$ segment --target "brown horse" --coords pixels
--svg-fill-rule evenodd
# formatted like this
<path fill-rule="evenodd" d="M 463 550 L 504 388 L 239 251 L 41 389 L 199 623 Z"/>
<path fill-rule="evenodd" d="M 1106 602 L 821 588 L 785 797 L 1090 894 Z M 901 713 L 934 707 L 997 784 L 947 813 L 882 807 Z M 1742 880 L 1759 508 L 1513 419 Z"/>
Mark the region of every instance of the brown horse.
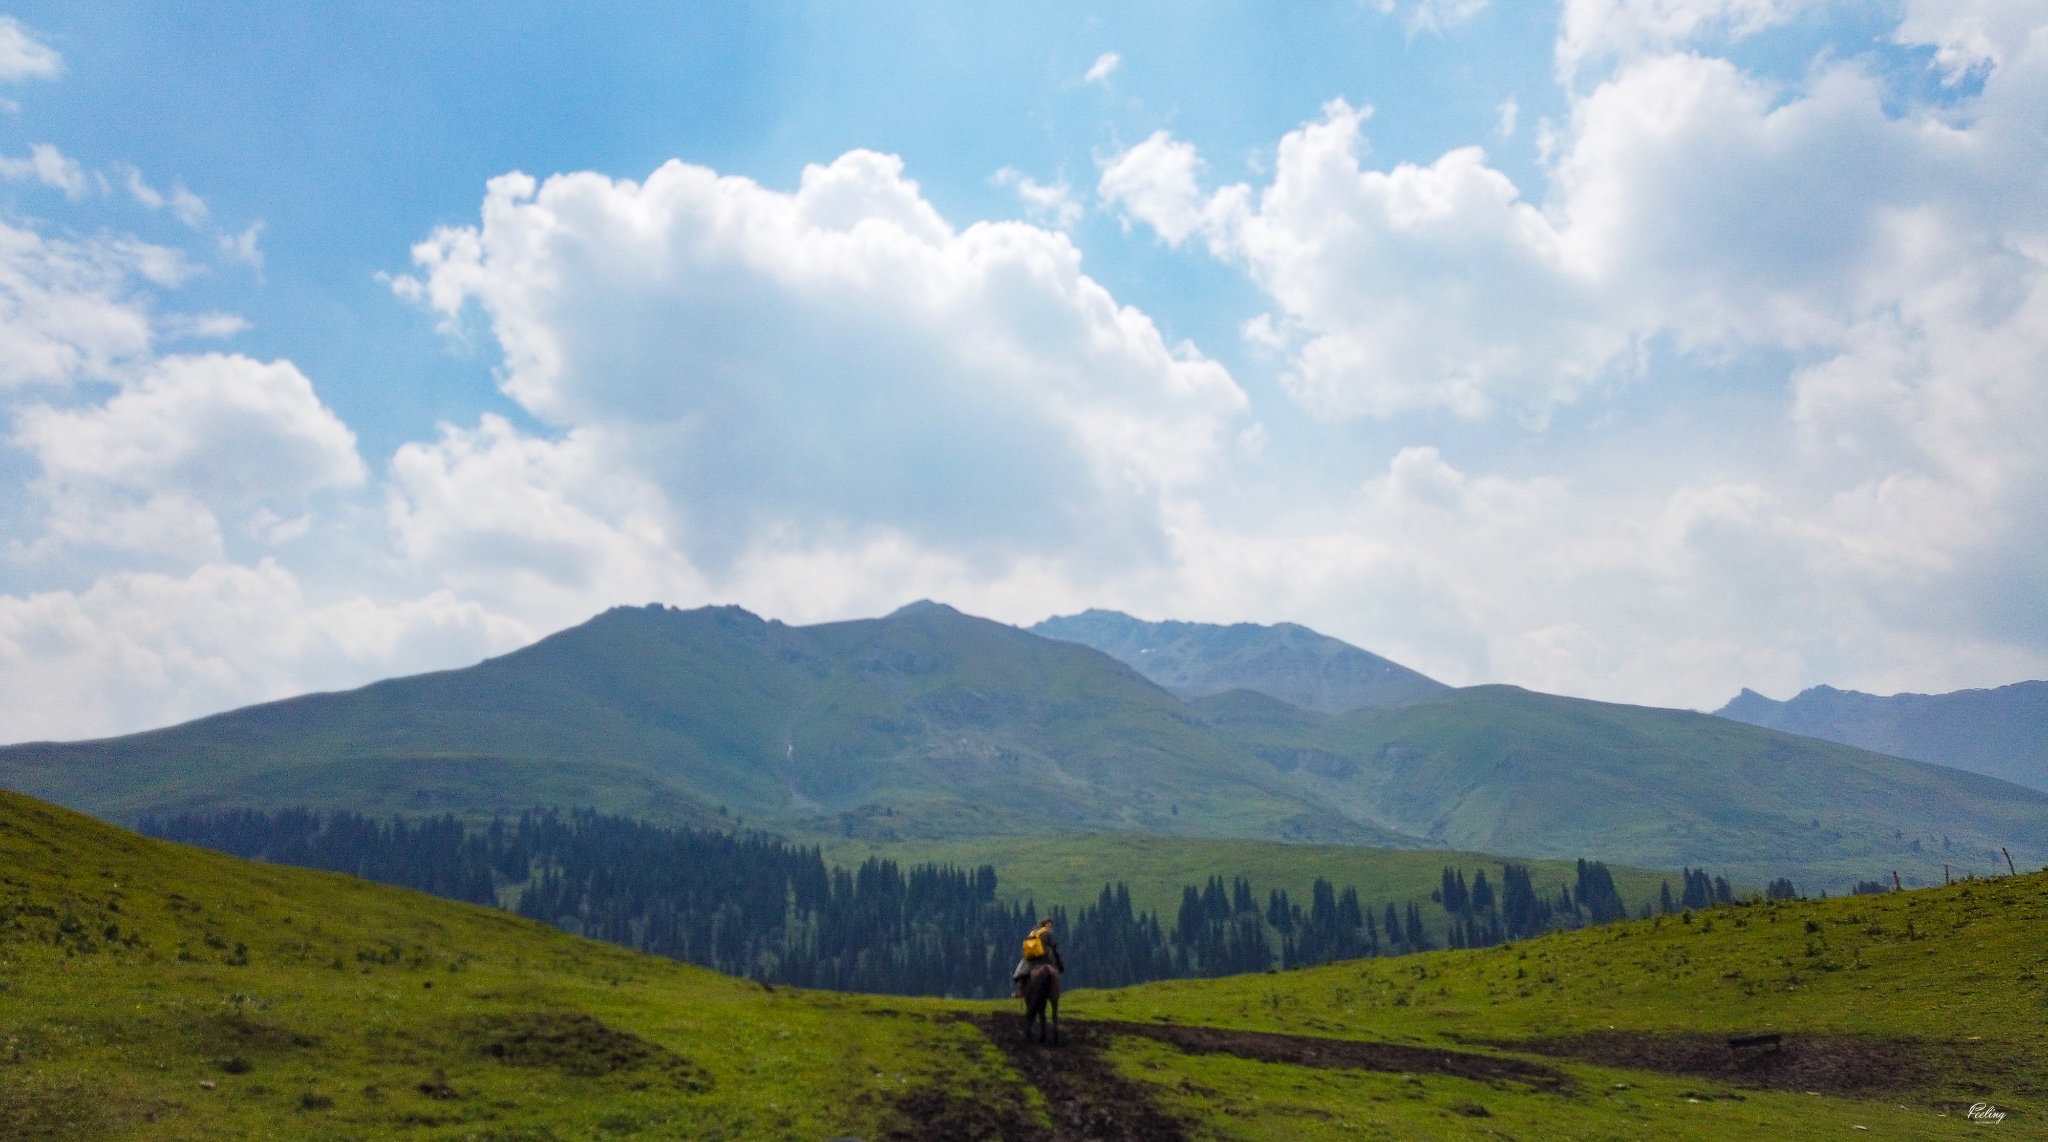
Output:
<path fill-rule="evenodd" d="M 1026 1007 L 1025 1032 L 1028 1041 L 1035 1023 L 1038 1029 L 1038 1042 L 1045 1043 L 1048 1026 L 1053 1045 L 1059 1044 L 1058 1013 L 1061 986 L 1060 973 L 1048 964 L 1040 964 L 1032 968 L 1024 984 L 1023 993 Z"/>

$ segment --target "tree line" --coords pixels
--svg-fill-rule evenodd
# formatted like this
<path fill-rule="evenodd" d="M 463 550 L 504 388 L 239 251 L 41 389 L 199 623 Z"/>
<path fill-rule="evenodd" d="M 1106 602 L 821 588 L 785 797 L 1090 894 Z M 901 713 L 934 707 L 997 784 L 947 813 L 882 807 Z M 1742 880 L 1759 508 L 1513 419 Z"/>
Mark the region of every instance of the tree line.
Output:
<path fill-rule="evenodd" d="M 273 813 L 245 810 L 144 819 L 143 833 L 268 862 L 343 872 L 456 900 L 505 908 L 571 932 L 766 982 L 845 991 L 985 997 L 1006 992 L 1022 936 L 1039 917 L 1034 901 L 1002 902 L 994 869 L 870 859 L 853 869 L 827 866 L 819 850 L 765 835 L 672 828 L 589 811 L 537 810 L 471 827 L 450 816 L 382 822 L 353 813 L 290 809 Z M 1604 863 L 1579 861 L 1576 881 L 1549 897 L 1536 888 L 1527 866 L 1512 862 L 1471 872 L 1447 867 L 1431 899 L 1364 903 L 1356 888 L 1318 878 L 1305 901 L 1273 888 L 1261 900 L 1249 878 L 1212 876 L 1203 886 L 1186 885 L 1171 924 L 1134 906 L 1126 883 L 1106 884 L 1093 904 L 1051 908 L 1072 987 L 1111 987 L 1169 978 L 1210 977 L 1449 947 L 1485 947 L 1549 930 L 1623 918 L 1629 914 Z M 1665 886 L 1663 911 L 1692 906 L 1697 895 L 1728 899 L 1727 882 L 1687 870 L 1679 903 Z"/>

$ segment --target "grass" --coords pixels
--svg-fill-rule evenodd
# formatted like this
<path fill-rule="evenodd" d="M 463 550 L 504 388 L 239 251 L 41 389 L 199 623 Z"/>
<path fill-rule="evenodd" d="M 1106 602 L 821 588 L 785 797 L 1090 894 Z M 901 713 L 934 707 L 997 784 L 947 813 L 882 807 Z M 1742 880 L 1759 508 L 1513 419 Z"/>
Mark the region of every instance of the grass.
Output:
<path fill-rule="evenodd" d="M 2009 1112 L 2004 1129 L 2024 1137 L 2048 1135 L 2048 873 L 1895 894 L 1731 908 L 1542 937 L 1502 948 L 1333 965 L 1298 972 L 1075 994 L 1066 1005 L 1069 1016 L 1159 1021 L 1443 1046 L 1555 1039 L 1612 1031 L 1723 1036 L 1763 1030 L 1888 1042 L 1927 1063 L 1928 1079 L 1909 1090 L 1863 1099 L 1746 1089 L 1704 1079 L 1585 1065 L 1569 1065 L 1580 1091 L 1571 1097 L 1495 1088 L 1455 1079 L 1300 1070 L 1215 1056 L 1189 1056 L 1143 1040 L 1120 1040 L 1115 1062 L 1185 1114 L 1217 1124 L 1213 1137 L 1233 1139 L 1355 1137 L 1499 1138 L 1634 1137 L 1745 1138 L 1848 1133 L 1855 1124 L 1892 1138 L 1955 1137 L 1976 1128 L 1961 1116 L 1969 1105 L 1985 1101 Z"/>
<path fill-rule="evenodd" d="M 8 793 L 0 796 L 0 1138 L 21 1139 L 488 1138 L 492 1139 L 876 1137 L 893 1122 L 892 1096 L 924 1086 L 970 1087 L 1007 1082 L 981 1038 L 963 1025 L 929 1021 L 930 1005 L 762 987 L 575 937 L 507 915 L 329 874 L 263 865 L 142 838 Z"/>
<path fill-rule="evenodd" d="M 946 1106 L 1000 1102 L 1041 1121 L 1046 1107 L 977 1030 L 949 1013 L 1011 1007 L 773 990 L 573 937 L 506 915 L 328 874 L 258 864 L 146 839 L 16 795 L 0 793 L 0 1136 L 12 1140 L 347 1138 L 463 1139 L 686 1138 L 729 1139 L 928 1138 Z M 1206 1026 L 1516 1054 L 1560 1068 L 1570 1080 L 1560 1091 L 1447 1077 L 1321 1069 L 1183 1051 L 1146 1038 L 1113 1037 L 1103 1061 L 1190 1123 L 1190 1137 L 1215 1140 L 1859 1137 L 1973 1137 L 1962 1108 L 1984 1101 L 2009 1114 L 1997 1137 L 2048 1137 L 2048 873 L 1880 896 L 1736 907 L 1547 936 L 1496 949 L 1352 962 L 1293 972 L 1070 993 L 1064 1016 Z M 1529 1052 L 1586 1034 L 1724 1035 L 1765 1029 L 1869 1043 L 1923 1068 L 1910 1083 L 1861 1097 L 1770 1089 Z"/>

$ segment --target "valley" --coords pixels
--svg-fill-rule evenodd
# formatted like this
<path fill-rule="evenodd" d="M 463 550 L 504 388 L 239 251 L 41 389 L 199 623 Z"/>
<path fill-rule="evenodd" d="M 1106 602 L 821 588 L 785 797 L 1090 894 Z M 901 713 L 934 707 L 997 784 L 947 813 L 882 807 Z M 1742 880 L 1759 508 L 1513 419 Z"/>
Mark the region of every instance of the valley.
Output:
<path fill-rule="evenodd" d="M 1055 1049 L 1016 1041 L 1014 1004 L 859 996 L 763 986 L 570 936 L 508 915 L 328 874 L 258 864 L 145 838 L 11 793 L 0 795 L 0 1130 L 22 1139 L 457 1138 L 1077 1139 L 1088 1122 L 1111 1121 L 1125 1138 L 1556 1137 L 1576 1135 L 1735 1139 L 1867 1130 L 1900 1138 L 1973 1137 L 1972 1105 L 2026 1137 L 2048 1111 L 2048 1036 L 2035 1013 L 2048 998 L 2048 873 L 1851 899 L 1726 906 L 1539 937 L 1498 948 L 1338 963 L 1314 969 L 1071 993 L 1062 1005 L 1067 1041 Z M 1741 1058 L 1724 1040 L 1763 1031 L 1783 1037 L 1773 1057 Z"/>

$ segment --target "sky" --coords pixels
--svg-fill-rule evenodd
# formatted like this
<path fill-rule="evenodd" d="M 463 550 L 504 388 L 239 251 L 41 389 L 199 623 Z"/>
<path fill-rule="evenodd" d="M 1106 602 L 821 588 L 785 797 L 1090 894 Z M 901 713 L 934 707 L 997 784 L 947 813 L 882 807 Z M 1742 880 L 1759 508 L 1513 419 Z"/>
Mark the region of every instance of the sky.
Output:
<path fill-rule="evenodd" d="M 15 4 L 0 17 L 0 741 L 92 738 L 505 653 L 614 605 L 734 603 L 793 624 L 872 616 L 924 597 L 1017 624 L 1098 606 L 1158 619 L 1303 623 L 1459 685 L 1494 681 L 1607 700 L 1713 710 L 1745 686 L 1782 698 L 1810 685 L 1931 693 L 2048 675 L 2048 0 L 1564 0 L 1557 4 L 1438 0 L 1092 6 L 1051 1 L 1000 13 L 969 4 Z"/>

